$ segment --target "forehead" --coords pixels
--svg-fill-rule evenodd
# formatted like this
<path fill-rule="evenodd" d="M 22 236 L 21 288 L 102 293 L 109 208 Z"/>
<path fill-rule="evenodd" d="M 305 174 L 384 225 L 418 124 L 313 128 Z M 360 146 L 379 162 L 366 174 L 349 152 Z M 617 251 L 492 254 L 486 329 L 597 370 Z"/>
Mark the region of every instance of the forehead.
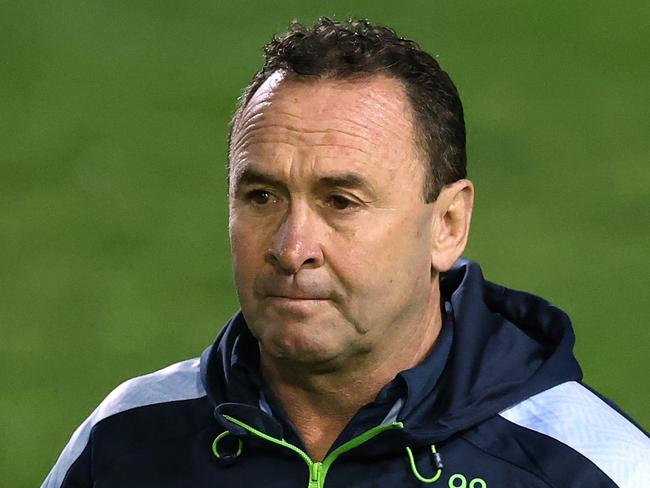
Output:
<path fill-rule="evenodd" d="M 235 120 L 231 143 L 230 158 L 231 172 L 235 175 L 251 163 L 273 167 L 286 165 L 287 157 L 294 163 L 299 160 L 301 168 L 322 168 L 345 166 L 374 173 L 411 171 L 420 159 L 416 144 L 412 110 L 402 84 L 394 78 L 375 75 L 367 77 L 343 80 L 327 79 L 309 80 L 285 78 L 281 72 L 277 72 L 263 83 Z"/>

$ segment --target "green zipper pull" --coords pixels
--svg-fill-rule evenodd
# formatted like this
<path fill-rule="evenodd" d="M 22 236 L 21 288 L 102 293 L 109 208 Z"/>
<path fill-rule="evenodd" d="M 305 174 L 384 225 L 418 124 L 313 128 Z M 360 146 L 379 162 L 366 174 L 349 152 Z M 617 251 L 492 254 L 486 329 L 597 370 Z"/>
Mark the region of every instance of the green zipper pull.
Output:
<path fill-rule="evenodd" d="M 310 468 L 310 479 L 309 483 L 308 488 L 322 488 L 322 482 L 323 464 L 320 462 L 313 462 Z"/>

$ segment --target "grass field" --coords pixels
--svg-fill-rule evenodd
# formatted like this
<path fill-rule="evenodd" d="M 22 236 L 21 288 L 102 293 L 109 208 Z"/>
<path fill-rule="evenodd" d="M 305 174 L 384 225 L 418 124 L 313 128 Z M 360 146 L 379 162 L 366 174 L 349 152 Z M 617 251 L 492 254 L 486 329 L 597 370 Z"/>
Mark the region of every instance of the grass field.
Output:
<path fill-rule="evenodd" d="M 544 296 L 570 313 L 577 332 L 577 351 L 587 382 L 609 396 L 644 425 L 650 425 L 649 353 L 650 217 L 650 56 L 647 36 L 650 8 L 647 2 L 631 1 L 619 6 L 604 1 L 492 2 L 395 2 L 383 7 L 372 1 L 193 2 L 149 1 L 0 2 L 0 378 L 4 392 L 0 396 L 0 486 L 12 487 L 38 486 L 74 429 L 112 388 L 123 380 L 199 354 L 237 306 L 230 277 L 225 200 L 225 132 L 235 98 L 262 61 L 260 47 L 294 17 L 307 22 L 323 14 L 364 16 L 389 24 L 436 55 L 454 79 L 464 100 L 469 136 L 470 175 L 477 185 L 477 204 L 468 256 L 482 263 L 488 279 Z"/>

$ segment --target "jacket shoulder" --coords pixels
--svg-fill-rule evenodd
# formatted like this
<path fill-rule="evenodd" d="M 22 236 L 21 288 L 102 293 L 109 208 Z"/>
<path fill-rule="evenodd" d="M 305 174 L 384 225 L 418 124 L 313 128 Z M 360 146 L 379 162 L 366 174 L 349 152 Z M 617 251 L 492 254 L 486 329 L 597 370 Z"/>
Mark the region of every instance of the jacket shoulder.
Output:
<path fill-rule="evenodd" d="M 75 431 L 42 485 L 42 488 L 57 488 L 65 486 L 64 481 L 68 473 L 75 463 L 86 464 L 81 458 L 90 440 L 92 431 L 99 422 L 127 411 L 146 406 L 178 401 L 196 399 L 206 395 L 200 376 L 199 367 L 199 359 L 195 358 L 177 363 L 150 374 L 130 379 L 121 384 L 108 395 L 82 424 Z"/>
<path fill-rule="evenodd" d="M 92 414 L 89 419 L 94 418 L 98 421 L 120 412 L 143 406 L 162 403 L 197 398 L 206 394 L 201 381 L 199 370 L 199 358 L 194 358 L 174 364 L 153 373 L 127 380 L 111 392 Z"/>
<path fill-rule="evenodd" d="M 643 486 L 650 477 L 650 440 L 646 434 L 612 406 L 580 383 L 571 381 L 556 386 L 533 396 L 501 412 L 500 416 L 510 422 L 558 441 L 582 455 L 594 464 L 621 488 Z"/>

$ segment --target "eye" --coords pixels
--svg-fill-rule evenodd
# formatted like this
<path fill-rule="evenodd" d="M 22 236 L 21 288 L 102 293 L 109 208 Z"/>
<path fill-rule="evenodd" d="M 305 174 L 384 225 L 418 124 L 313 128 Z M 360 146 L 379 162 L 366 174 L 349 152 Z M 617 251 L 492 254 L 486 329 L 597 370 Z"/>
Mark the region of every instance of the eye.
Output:
<path fill-rule="evenodd" d="M 246 200 L 251 202 L 256 205 L 265 205 L 270 202 L 275 200 L 272 194 L 265 190 L 253 190 L 246 193 L 245 196 Z"/>
<path fill-rule="evenodd" d="M 328 205 L 338 210 L 344 210 L 349 209 L 356 205 L 353 201 L 346 197 L 341 195 L 331 195 L 328 199 Z"/>

